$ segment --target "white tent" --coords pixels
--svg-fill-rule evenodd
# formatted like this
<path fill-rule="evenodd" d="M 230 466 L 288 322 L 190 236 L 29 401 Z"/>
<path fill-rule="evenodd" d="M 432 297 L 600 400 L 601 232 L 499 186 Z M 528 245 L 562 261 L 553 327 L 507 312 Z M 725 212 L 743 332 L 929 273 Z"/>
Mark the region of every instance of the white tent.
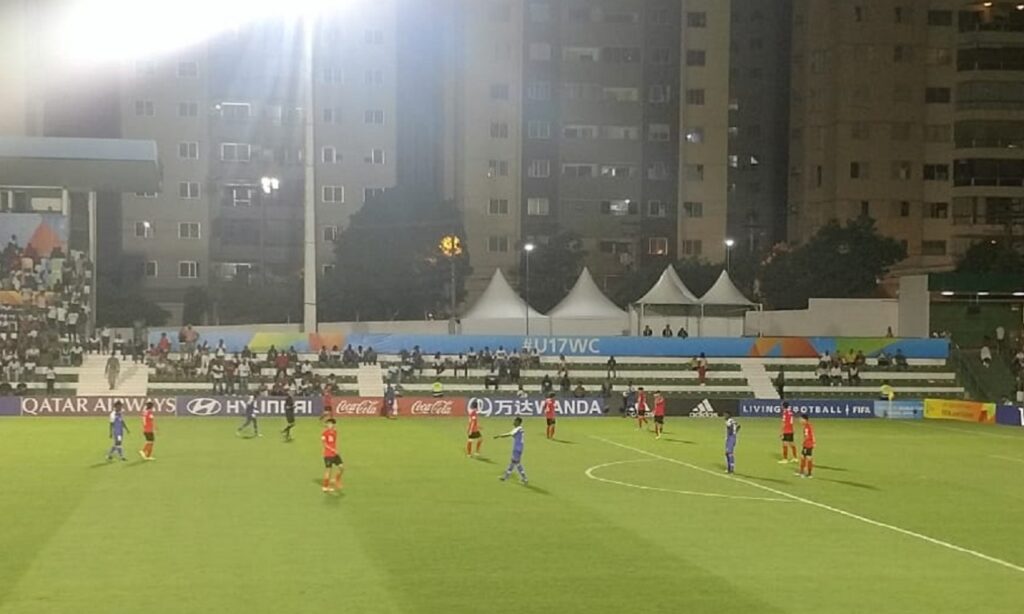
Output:
<path fill-rule="evenodd" d="M 668 265 L 653 287 L 642 297 L 635 302 L 641 305 L 694 305 L 699 303 L 698 299 L 685 285 L 679 277 L 672 265 Z"/>
<path fill-rule="evenodd" d="M 700 299 L 701 311 L 700 332 L 701 336 L 742 336 L 745 313 L 757 305 L 744 296 L 732 281 L 727 271 L 723 270 L 714 284 Z"/>
<path fill-rule="evenodd" d="M 528 310 L 532 333 L 534 323 L 536 323 L 536 332 L 544 334 L 548 331 L 548 318 L 527 305 L 525 301 L 510 286 L 500 269 L 496 269 L 486 289 L 470 310 L 462 318 L 464 333 L 519 334 L 524 333 Z"/>
<path fill-rule="evenodd" d="M 552 334 L 571 334 L 588 335 L 592 334 L 615 335 L 622 334 L 628 325 L 628 314 L 621 309 L 605 296 L 594 281 L 588 269 L 584 268 L 569 294 L 548 313 L 551 323 Z"/>
<path fill-rule="evenodd" d="M 681 328 L 689 331 L 696 331 L 699 326 L 699 310 L 695 308 L 700 302 L 681 280 L 672 265 L 668 265 L 652 288 L 642 297 L 635 302 L 635 332 L 640 335 L 645 325 L 651 325 L 658 328 L 657 335 L 665 324 L 677 332 Z"/>
<path fill-rule="evenodd" d="M 754 306 L 755 304 L 746 298 L 739 290 L 732 281 L 727 271 L 723 270 L 719 277 L 713 285 L 699 300 L 700 304 L 705 305 L 730 306 Z"/>

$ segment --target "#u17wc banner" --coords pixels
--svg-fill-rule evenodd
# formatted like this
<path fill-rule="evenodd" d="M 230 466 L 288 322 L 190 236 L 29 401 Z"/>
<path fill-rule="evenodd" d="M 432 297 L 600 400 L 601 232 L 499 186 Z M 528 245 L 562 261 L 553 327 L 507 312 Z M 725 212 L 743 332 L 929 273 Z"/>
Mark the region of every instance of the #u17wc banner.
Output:
<path fill-rule="evenodd" d="M 939 419 L 991 424 L 995 422 L 996 407 L 994 403 L 987 403 L 950 399 L 925 399 L 924 404 L 924 418 L 929 419 Z"/>

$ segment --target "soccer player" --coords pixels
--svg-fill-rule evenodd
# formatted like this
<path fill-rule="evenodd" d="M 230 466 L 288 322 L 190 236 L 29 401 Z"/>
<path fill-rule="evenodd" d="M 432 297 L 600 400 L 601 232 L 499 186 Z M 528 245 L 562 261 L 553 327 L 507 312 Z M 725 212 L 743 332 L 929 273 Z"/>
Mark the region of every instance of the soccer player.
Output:
<path fill-rule="evenodd" d="M 636 395 L 636 412 L 638 424 L 638 429 L 643 429 L 647 422 L 646 418 L 647 406 L 646 393 L 643 387 L 638 387 Z"/>
<path fill-rule="evenodd" d="M 556 411 L 555 394 L 550 392 L 544 402 L 544 412 L 546 420 L 546 435 L 547 439 L 554 439 L 556 424 Z"/>
<path fill-rule="evenodd" d="M 467 458 L 473 456 L 473 447 L 475 439 L 476 450 L 475 455 L 479 457 L 482 444 L 482 436 L 479 423 L 478 401 L 474 400 L 470 403 L 467 433 L 466 454 Z"/>
<path fill-rule="evenodd" d="M 337 433 L 335 427 L 336 422 L 334 418 L 328 418 L 326 421 L 326 427 L 321 436 L 321 440 L 323 445 L 323 456 L 325 468 L 322 489 L 323 492 L 332 492 L 342 489 L 342 476 L 344 469 L 343 462 L 338 452 L 337 445 Z M 337 472 L 334 482 L 334 486 L 331 486 L 331 479 L 333 470 L 336 466 Z"/>
<path fill-rule="evenodd" d="M 323 388 L 322 398 L 323 402 L 323 406 L 321 422 L 334 417 L 334 401 L 332 392 L 332 388 L 330 384 L 325 384 Z"/>
<path fill-rule="evenodd" d="M 800 471 L 795 475 L 808 478 L 812 478 L 813 462 L 813 452 L 815 445 L 815 440 L 813 428 L 808 415 L 805 413 L 801 413 L 800 417 L 803 428 L 803 433 L 802 454 L 800 462 Z"/>
<path fill-rule="evenodd" d="M 654 418 L 654 430 L 656 435 L 656 439 L 660 439 L 663 432 L 664 422 L 666 407 L 666 401 L 659 391 L 654 392 L 654 408 L 653 412 Z"/>
<path fill-rule="evenodd" d="M 295 424 L 295 399 L 290 391 L 286 396 L 284 408 L 286 424 L 285 428 L 281 431 L 284 441 L 288 442 L 292 441 L 291 432 Z"/>
<path fill-rule="evenodd" d="M 108 462 L 112 460 L 116 451 L 122 462 L 126 460 L 123 449 L 123 443 L 124 435 L 129 432 L 122 413 L 123 403 L 116 400 L 113 411 L 109 414 L 109 437 L 113 440 L 113 444 L 109 450 L 106 458 Z"/>
<path fill-rule="evenodd" d="M 145 439 L 145 443 L 143 447 L 139 452 L 140 456 L 145 460 L 155 460 L 153 456 L 153 449 L 155 441 L 155 424 L 154 403 L 151 401 L 146 401 L 142 415 L 143 433 Z"/>
<path fill-rule="evenodd" d="M 794 414 L 788 402 L 783 402 L 781 408 L 781 413 L 782 423 L 781 427 L 782 457 L 778 464 L 784 464 L 798 461 L 796 447 L 794 441 Z M 789 452 L 792 452 L 792 459 L 789 458 Z"/>
<path fill-rule="evenodd" d="M 521 461 L 524 448 L 524 438 L 525 434 L 522 425 L 522 417 L 515 417 L 513 424 L 514 428 L 507 433 L 495 436 L 495 439 L 509 437 L 513 437 L 513 447 L 510 462 L 506 470 L 499 480 L 506 481 L 510 476 L 514 468 L 517 470 L 524 485 L 528 484 L 528 479 Z"/>
<path fill-rule="evenodd" d="M 244 429 L 251 424 L 256 437 L 263 437 L 259 432 L 257 420 L 258 408 L 258 399 L 257 395 L 250 395 L 246 403 L 245 410 L 245 420 L 241 426 L 236 431 L 236 435 L 241 436 Z"/>
<path fill-rule="evenodd" d="M 737 441 L 737 436 L 741 426 L 732 418 L 728 417 L 726 421 L 726 431 L 725 454 L 727 465 L 727 473 L 733 474 L 735 467 L 735 449 Z"/>

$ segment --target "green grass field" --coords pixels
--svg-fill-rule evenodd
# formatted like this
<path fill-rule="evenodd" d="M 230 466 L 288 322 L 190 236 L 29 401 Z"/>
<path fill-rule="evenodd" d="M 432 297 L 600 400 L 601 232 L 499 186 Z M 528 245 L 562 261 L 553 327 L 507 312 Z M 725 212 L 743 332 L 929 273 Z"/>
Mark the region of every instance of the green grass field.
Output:
<path fill-rule="evenodd" d="M 492 612 L 743 612 L 1021 612 L 1024 587 L 1024 481 L 1024 431 L 950 423 L 817 420 L 818 466 L 814 480 L 796 479 L 791 465 L 779 465 L 776 420 L 742 420 L 736 479 L 722 475 L 722 421 L 670 418 L 666 438 L 658 441 L 619 418 L 560 420 L 558 442 L 545 441 L 541 419 L 528 420 L 525 462 L 531 485 L 497 481 L 509 453 L 510 440 L 484 441 L 485 460 L 464 459 L 462 419 L 350 419 L 338 425 L 347 470 L 344 494 L 320 493 L 319 424 L 300 420 L 296 443 L 284 444 L 275 436 L 281 420 L 263 419 L 264 439 L 236 439 L 234 420 L 161 419 L 155 462 L 105 463 L 105 419 L 13 418 L 0 421 L 0 614 L 121 613 Z M 485 437 L 508 429 L 510 419 L 484 421 Z M 142 445 L 132 416 L 129 455 Z"/>

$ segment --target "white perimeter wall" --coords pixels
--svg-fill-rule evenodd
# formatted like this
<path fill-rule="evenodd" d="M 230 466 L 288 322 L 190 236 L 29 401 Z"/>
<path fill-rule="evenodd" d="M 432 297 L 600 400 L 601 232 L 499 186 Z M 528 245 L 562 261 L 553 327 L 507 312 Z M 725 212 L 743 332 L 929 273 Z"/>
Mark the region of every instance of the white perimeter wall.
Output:
<path fill-rule="evenodd" d="M 749 312 L 745 316 L 744 334 L 748 336 L 809 336 L 884 337 L 890 326 L 895 336 L 900 336 L 899 323 L 899 302 L 894 299 L 810 299 L 807 310 L 796 310 Z"/>

